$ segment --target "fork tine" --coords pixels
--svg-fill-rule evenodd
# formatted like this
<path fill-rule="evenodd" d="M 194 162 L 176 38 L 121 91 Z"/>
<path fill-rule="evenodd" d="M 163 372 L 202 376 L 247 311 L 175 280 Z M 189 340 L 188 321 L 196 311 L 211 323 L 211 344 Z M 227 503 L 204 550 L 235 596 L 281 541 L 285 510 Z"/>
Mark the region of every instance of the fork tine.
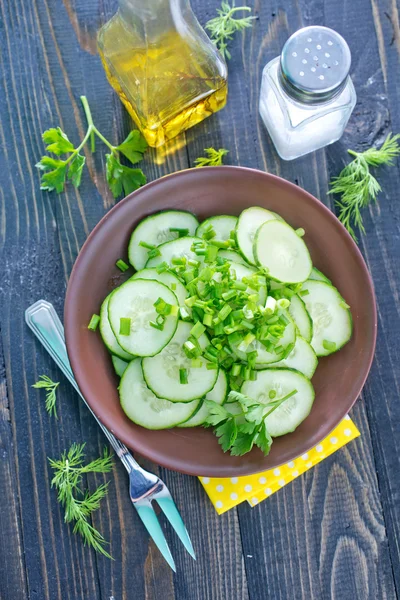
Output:
<path fill-rule="evenodd" d="M 163 490 L 153 495 L 153 499 L 156 500 L 162 510 L 187 550 L 194 560 L 196 560 L 195 553 L 188 533 L 183 521 L 171 495 L 165 484 Z"/>
<path fill-rule="evenodd" d="M 167 543 L 163 532 L 149 500 L 141 500 L 134 503 L 134 507 L 135 507 L 141 520 L 163 556 L 175 573 L 176 571 L 176 566 Z"/>

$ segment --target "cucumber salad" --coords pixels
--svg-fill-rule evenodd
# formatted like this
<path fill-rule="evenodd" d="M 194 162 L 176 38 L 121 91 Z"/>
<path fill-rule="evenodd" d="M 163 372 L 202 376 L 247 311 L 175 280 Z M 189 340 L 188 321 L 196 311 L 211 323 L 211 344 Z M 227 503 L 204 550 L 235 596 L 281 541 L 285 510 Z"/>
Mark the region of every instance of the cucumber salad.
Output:
<path fill-rule="evenodd" d="M 260 207 L 252 207 L 243 211 L 239 217 L 224 215 L 210 217 L 201 223 L 190 212 L 170 210 L 152 215 L 142 220 L 132 233 L 127 251 L 130 265 L 120 258 L 116 264 L 123 271 L 133 268 L 135 273 L 104 299 L 98 315 L 93 315 L 88 329 L 99 329 L 103 341 L 110 353 L 113 366 L 121 380 L 118 387 L 121 405 L 128 418 L 138 425 L 153 430 L 177 427 L 213 427 L 223 451 L 242 456 L 256 446 L 267 455 L 274 437 L 293 432 L 310 413 L 315 395 L 311 381 L 319 359 L 337 351 L 351 339 L 352 319 L 348 305 L 328 278 L 313 266 L 302 229 L 295 230 L 278 214 Z"/>

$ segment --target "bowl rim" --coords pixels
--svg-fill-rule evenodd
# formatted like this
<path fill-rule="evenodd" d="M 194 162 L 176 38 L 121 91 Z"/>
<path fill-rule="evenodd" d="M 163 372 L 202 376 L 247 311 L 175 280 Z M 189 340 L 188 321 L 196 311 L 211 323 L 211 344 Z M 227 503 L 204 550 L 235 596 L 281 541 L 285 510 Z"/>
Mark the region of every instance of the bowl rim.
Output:
<path fill-rule="evenodd" d="M 361 251 L 349 233 L 333 212 L 321 201 L 306 190 L 282 177 L 255 168 L 229 165 L 202 167 L 202 172 L 211 171 L 214 175 L 220 172 L 243 172 L 260 175 L 272 181 L 281 182 L 294 192 L 307 196 L 312 203 L 317 203 L 320 209 L 335 226 L 342 230 L 342 233 L 350 242 L 364 273 L 372 300 L 372 314 L 371 319 L 373 327 L 372 338 L 366 363 L 365 373 L 361 380 L 354 398 L 345 411 L 341 410 L 338 414 L 337 421 L 331 431 L 341 422 L 357 401 L 369 375 L 375 353 L 377 334 L 377 307 L 373 281 Z M 68 348 L 72 335 L 72 324 L 70 316 L 72 309 L 71 297 L 73 292 L 73 283 L 87 249 L 103 223 L 111 217 L 114 212 L 149 188 L 157 186 L 165 179 L 174 179 L 186 176 L 196 169 L 186 168 L 160 177 L 148 183 L 129 194 L 117 203 L 103 216 L 90 233 L 81 248 L 73 266 L 67 286 L 64 309 L 65 334 L 67 351 L 73 373 L 78 381 L 81 368 Z M 211 475 L 208 473 L 197 473 L 194 468 L 179 468 L 170 460 L 157 450 L 151 450 L 135 447 L 134 441 L 119 431 L 117 427 L 110 430 L 119 440 L 142 456 L 163 467 L 181 472 L 185 474 L 198 476 Z M 89 398 L 85 398 L 94 415 L 105 427 L 110 428 L 102 419 L 101 409 Z M 255 466 L 256 470 L 247 469 L 243 472 L 238 473 L 238 476 L 252 475 L 265 470 Z M 315 446 L 311 445 L 307 448 L 301 448 L 292 460 L 297 458 Z M 211 477 L 232 477 L 232 473 L 226 475 L 213 473 Z M 280 466 L 282 462 L 277 462 L 268 466 L 268 470 Z M 149 211 L 149 216 L 153 213 Z"/>

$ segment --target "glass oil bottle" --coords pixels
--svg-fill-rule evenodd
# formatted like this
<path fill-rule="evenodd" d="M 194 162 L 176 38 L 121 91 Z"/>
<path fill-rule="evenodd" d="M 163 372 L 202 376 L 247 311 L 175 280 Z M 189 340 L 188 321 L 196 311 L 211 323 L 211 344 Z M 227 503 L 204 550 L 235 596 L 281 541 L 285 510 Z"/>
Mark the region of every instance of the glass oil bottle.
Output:
<path fill-rule="evenodd" d="M 225 62 L 198 22 L 191 9 L 189 0 L 119 0 L 119 10 L 98 32 L 98 49 L 110 84 L 116 91 L 131 116 L 145 137 L 150 146 L 157 147 L 221 109 L 226 104 L 227 90 L 227 70 Z"/>

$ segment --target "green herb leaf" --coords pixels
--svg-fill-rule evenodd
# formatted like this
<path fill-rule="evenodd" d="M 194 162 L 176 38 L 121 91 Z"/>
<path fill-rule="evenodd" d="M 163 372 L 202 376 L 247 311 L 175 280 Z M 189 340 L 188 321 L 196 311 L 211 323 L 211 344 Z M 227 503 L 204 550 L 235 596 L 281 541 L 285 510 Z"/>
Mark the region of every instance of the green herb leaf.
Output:
<path fill-rule="evenodd" d="M 210 400 L 204 400 L 209 410 L 209 415 L 208 415 L 206 423 L 213 426 L 218 424 L 230 417 L 230 413 L 224 408 L 224 406 L 219 405 L 215 402 Z"/>
<path fill-rule="evenodd" d="M 147 150 L 148 145 L 145 139 L 142 135 L 138 130 L 134 130 L 129 133 L 127 138 L 116 148 L 119 151 L 134 164 L 142 160 L 144 152 Z"/>
<path fill-rule="evenodd" d="M 263 452 L 265 456 L 269 454 L 272 444 L 273 440 L 267 429 L 265 422 L 263 422 L 261 427 L 254 441 L 255 445 Z"/>
<path fill-rule="evenodd" d="M 210 20 L 206 23 L 205 27 L 210 33 L 211 38 L 220 51 L 223 56 L 230 59 L 231 55 L 227 48 L 228 44 L 233 38 L 234 34 L 239 31 L 243 31 L 244 29 L 252 26 L 252 21 L 257 17 L 249 16 L 235 19 L 234 14 L 239 11 L 246 11 L 250 12 L 252 8 L 245 6 L 239 7 L 235 7 L 235 2 L 233 1 L 231 6 L 227 1 L 223 1 L 220 9 L 217 9 L 218 16 Z"/>
<path fill-rule="evenodd" d="M 59 460 L 48 458 L 54 473 L 51 485 L 56 487 L 58 493 L 57 498 L 65 510 L 65 522 L 75 522 L 73 532 L 81 535 L 85 543 L 91 546 L 98 552 L 109 558 L 113 558 L 105 549 L 106 541 L 100 533 L 87 521 L 92 513 L 99 508 L 101 501 L 108 492 L 108 483 L 102 483 L 92 494 L 88 491 L 84 492 L 81 488 L 82 474 L 91 472 L 102 473 L 108 473 L 112 468 L 112 458 L 105 448 L 103 456 L 85 465 L 83 465 L 85 444 L 73 444 L 68 452 L 64 452 Z"/>
<path fill-rule="evenodd" d="M 236 456 L 241 456 L 251 451 L 254 443 L 254 434 L 250 433 L 246 433 L 239 431 L 236 438 L 231 447 L 230 451 L 231 455 Z"/>
<path fill-rule="evenodd" d="M 234 418 L 230 418 L 230 419 L 221 424 L 216 427 L 215 432 L 216 436 L 218 437 L 218 441 L 221 447 L 224 452 L 228 451 L 232 446 L 236 439 L 238 432 L 236 421 Z"/>
<path fill-rule="evenodd" d="M 35 165 L 38 169 L 43 171 L 41 178 L 41 190 L 51 191 L 55 190 L 59 193 L 63 191 L 66 178 L 66 173 L 67 165 L 64 161 L 46 156 L 43 156 L 39 162 Z"/>
<path fill-rule="evenodd" d="M 82 171 L 86 161 L 85 157 L 78 153 L 70 163 L 68 174 L 68 179 L 71 180 L 73 185 L 77 188 L 80 186 L 82 174 Z"/>
<path fill-rule="evenodd" d="M 108 184 L 115 198 L 117 198 L 124 190 L 124 194 L 127 195 L 140 187 L 146 183 L 146 178 L 141 169 L 135 169 L 127 167 L 121 164 L 114 154 L 106 154 L 106 175 Z"/>
<path fill-rule="evenodd" d="M 219 166 L 223 164 L 223 158 L 229 151 L 223 148 L 217 150 L 211 147 L 210 148 L 203 149 L 207 156 L 203 157 L 200 157 L 195 160 L 195 164 L 196 168 L 208 166 Z"/>
<path fill-rule="evenodd" d="M 329 193 L 340 195 L 341 199 L 336 201 L 339 211 L 338 217 L 353 238 L 357 242 L 355 227 L 365 234 L 365 230 L 361 210 L 373 202 L 377 202 L 377 194 L 381 191 L 381 187 L 377 180 L 370 172 L 369 166 L 375 167 L 384 164 L 389 166 L 393 165 L 394 160 L 400 153 L 400 147 L 398 142 L 400 134 L 395 135 L 389 134 L 380 149 L 371 148 L 361 154 L 348 149 L 349 154 L 355 156 L 354 160 L 345 167 L 338 176 L 332 179 Z"/>
<path fill-rule="evenodd" d="M 46 389 L 46 402 L 45 404 L 47 412 L 57 418 L 56 401 L 56 392 L 59 382 L 54 382 L 46 375 L 41 375 L 36 383 L 31 386 L 37 389 Z"/>
<path fill-rule="evenodd" d="M 50 152 L 58 156 L 65 153 L 73 152 L 75 149 L 73 144 L 69 140 L 66 134 L 62 131 L 60 127 L 55 128 L 51 128 L 43 132 L 42 137 L 45 144 L 47 144 L 46 149 L 47 152 Z"/>

